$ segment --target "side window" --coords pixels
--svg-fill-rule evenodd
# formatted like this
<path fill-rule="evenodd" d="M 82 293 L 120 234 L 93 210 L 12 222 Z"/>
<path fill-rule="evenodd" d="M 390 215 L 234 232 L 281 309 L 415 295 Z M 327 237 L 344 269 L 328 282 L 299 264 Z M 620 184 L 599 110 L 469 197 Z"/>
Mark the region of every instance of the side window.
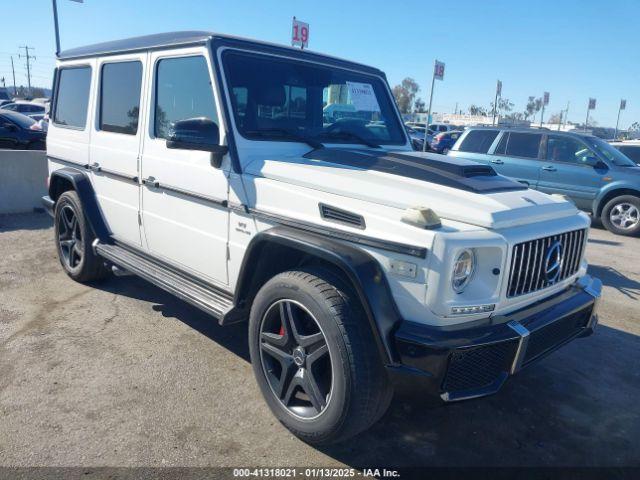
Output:
<path fill-rule="evenodd" d="M 542 134 L 532 134 L 526 133 L 510 132 L 509 139 L 506 149 L 506 154 L 512 156 L 530 158 L 538 158 L 540 143 L 542 138 Z"/>
<path fill-rule="evenodd" d="M 117 133 L 135 135 L 138 129 L 140 98 L 142 75 L 142 64 L 138 61 L 128 61 L 130 62 L 108 63 L 103 65 L 101 76 L 100 111 L 98 126 L 100 130 Z"/>
<path fill-rule="evenodd" d="M 81 128 L 85 127 L 86 123 L 91 77 L 91 67 L 79 67 L 63 68 L 59 70 L 59 76 L 57 90 L 55 97 L 54 123 L 61 125 Z"/>
<path fill-rule="evenodd" d="M 640 163 L 640 146 L 636 147 L 626 146 L 622 146 L 617 148 L 625 155 L 633 161 L 637 163 Z"/>
<path fill-rule="evenodd" d="M 492 144 L 499 132 L 498 130 L 471 130 L 466 136 L 459 147 L 458 151 L 473 153 L 486 153 Z"/>
<path fill-rule="evenodd" d="M 494 152 L 494 154 L 499 155 L 504 155 L 506 152 L 506 148 L 508 141 L 509 136 L 509 132 L 503 132 L 502 136 Z"/>
<path fill-rule="evenodd" d="M 569 137 L 554 135 L 549 135 L 547 141 L 546 160 L 579 164 L 584 164 L 587 158 L 595 156 L 595 154 L 585 145 L 576 139 Z"/>
<path fill-rule="evenodd" d="M 170 135 L 173 124 L 180 120 L 203 117 L 218 123 L 214 97 L 208 69 L 205 58 L 201 56 L 163 59 L 158 62 L 156 69 L 156 83 L 154 133 L 157 138 L 166 138 Z"/>

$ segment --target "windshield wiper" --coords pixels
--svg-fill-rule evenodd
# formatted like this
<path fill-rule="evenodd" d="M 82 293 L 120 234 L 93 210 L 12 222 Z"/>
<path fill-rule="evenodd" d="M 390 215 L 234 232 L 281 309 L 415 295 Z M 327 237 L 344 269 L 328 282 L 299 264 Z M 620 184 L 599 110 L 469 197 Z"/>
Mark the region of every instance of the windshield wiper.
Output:
<path fill-rule="evenodd" d="M 264 137 L 269 137 L 275 134 L 280 134 L 281 137 L 286 137 L 292 140 L 308 144 L 310 146 L 315 149 L 319 149 L 324 148 L 324 145 L 319 141 L 290 130 L 283 128 L 267 128 L 263 129 L 245 131 L 246 134 Z"/>
<path fill-rule="evenodd" d="M 343 131 L 330 132 L 323 134 L 328 138 L 334 137 L 335 138 L 350 138 L 358 141 L 358 142 L 373 148 L 381 148 L 381 146 L 372 141 L 369 140 L 354 132 L 348 131 L 343 130 Z"/>

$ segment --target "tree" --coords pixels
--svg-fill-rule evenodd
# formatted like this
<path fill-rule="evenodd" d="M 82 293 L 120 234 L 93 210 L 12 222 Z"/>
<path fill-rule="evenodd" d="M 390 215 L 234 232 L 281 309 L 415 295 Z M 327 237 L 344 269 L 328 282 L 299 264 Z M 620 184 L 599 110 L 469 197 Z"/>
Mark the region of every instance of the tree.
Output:
<path fill-rule="evenodd" d="M 525 116 L 525 120 L 529 120 L 527 119 L 531 116 L 534 116 L 537 110 L 536 109 L 536 104 L 535 97 L 531 96 L 531 98 L 530 96 L 526 105 L 524 114 Z"/>
<path fill-rule="evenodd" d="M 414 112 L 424 112 L 425 110 L 425 103 L 421 98 L 417 98 L 415 101 L 414 106 Z"/>
<path fill-rule="evenodd" d="M 418 91 L 421 89 L 414 79 L 407 77 L 400 84 L 395 86 L 392 91 L 400 112 L 404 114 L 411 112 L 411 107 Z"/>
<path fill-rule="evenodd" d="M 487 116 L 487 112 L 485 108 L 485 107 L 480 106 L 473 104 L 469 106 L 468 110 L 470 115 L 483 116 Z"/>
<path fill-rule="evenodd" d="M 559 113 L 555 113 L 550 116 L 547 122 L 553 124 L 559 124 L 562 120 L 562 112 L 557 112 Z"/>
<path fill-rule="evenodd" d="M 500 116 L 504 116 L 512 110 L 515 104 L 506 98 L 499 98 L 497 106 L 497 114 Z M 491 101 L 489 111 L 493 113 L 494 106 L 494 102 Z"/>

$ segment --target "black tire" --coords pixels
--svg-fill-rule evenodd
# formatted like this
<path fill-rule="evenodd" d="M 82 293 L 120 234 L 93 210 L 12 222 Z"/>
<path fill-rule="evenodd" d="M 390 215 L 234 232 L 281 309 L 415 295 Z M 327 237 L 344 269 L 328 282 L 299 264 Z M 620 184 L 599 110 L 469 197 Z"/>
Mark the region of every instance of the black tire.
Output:
<path fill-rule="evenodd" d="M 622 195 L 607 202 L 602 211 L 601 216 L 601 220 L 606 229 L 618 235 L 631 236 L 636 236 L 640 235 L 640 198 L 632 195 Z"/>
<path fill-rule="evenodd" d="M 252 305 L 249 324 L 249 336 L 251 359 L 257 382 L 267 403 L 279 421 L 293 433 L 307 443 L 318 445 L 343 441 L 369 428 L 386 412 L 393 396 L 393 391 L 376 346 L 373 335 L 359 303 L 339 279 L 327 272 L 312 269 L 305 271 L 290 271 L 279 274 L 270 280 L 260 289 Z M 291 359 L 283 358 L 275 362 L 265 346 L 270 347 L 273 338 L 286 339 L 291 328 L 284 329 L 283 322 L 278 333 L 271 333 L 269 322 L 279 321 L 280 313 L 290 307 L 294 326 L 306 323 L 303 328 L 295 327 L 299 333 L 303 330 L 306 335 L 295 337 L 302 339 L 319 335 L 312 326 L 316 324 L 328 347 L 320 371 L 313 371 L 319 361 L 298 366 L 293 358 L 294 350 L 291 345 L 283 349 L 292 353 Z M 286 404 L 276 392 L 289 364 L 294 369 L 292 380 L 310 377 L 311 381 L 318 379 L 315 390 L 327 402 L 324 407 L 316 408 L 304 389 L 298 385 L 298 397 Z M 308 347 L 303 362 L 310 361 L 319 348 Z M 327 371 L 331 372 L 330 387 L 326 377 Z M 285 385 L 281 390 L 286 392 L 289 388 Z M 321 380 L 325 378 L 323 390 Z"/>
<path fill-rule="evenodd" d="M 56 202 L 54 212 L 54 229 L 56 245 L 60 262 L 66 273 L 73 279 L 79 282 L 88 282 L 102 279 L 107 275 L 108 271 L 102 259 L 94 254 L 92 246 L 95 237 L 86 220 L 81 202 L 76 192 L 71 190 L 62 193 Z"/>

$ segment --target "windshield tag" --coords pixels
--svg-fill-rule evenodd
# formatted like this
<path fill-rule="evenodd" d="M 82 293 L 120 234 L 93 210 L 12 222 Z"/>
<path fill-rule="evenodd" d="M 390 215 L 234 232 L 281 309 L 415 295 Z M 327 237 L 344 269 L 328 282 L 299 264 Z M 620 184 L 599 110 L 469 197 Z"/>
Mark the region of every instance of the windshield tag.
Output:
<path fill-rule="evenodd" d="M 346 83 L 348 87 L 351 100 L 357 111 L 361 111 L 380 112 L 380 108 L 371 84 L 347 81 Z"/>

